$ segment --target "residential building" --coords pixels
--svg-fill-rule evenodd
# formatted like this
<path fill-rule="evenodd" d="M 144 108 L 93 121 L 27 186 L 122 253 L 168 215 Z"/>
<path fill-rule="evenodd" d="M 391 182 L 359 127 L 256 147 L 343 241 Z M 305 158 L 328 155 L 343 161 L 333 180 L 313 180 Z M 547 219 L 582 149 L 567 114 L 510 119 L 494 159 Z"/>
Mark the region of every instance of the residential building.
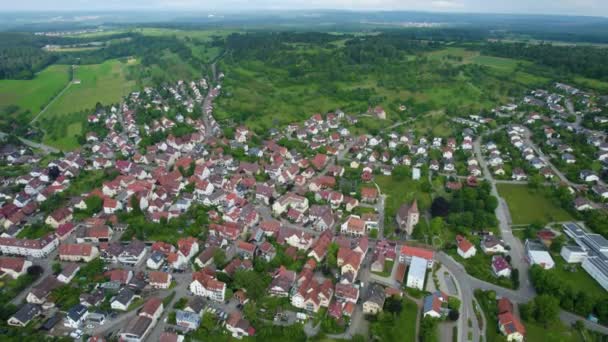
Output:
<path fill-rule="evenodd" d="M 551 256 L 542 244 L 528 239 L 525 243 L 526 258 L 531 265 L 536 264 L 540 266 L 544 269 L 549 269 L 554 268 L 555 264 Z"/>
<path fill-rule="evenodd" d="M 440 318 L 444 316 L 448 311 L 446 307 L 448 302 L 448 295 L 440 291 L 437 291 L 432 294 L 425 297 L 423 301 L 423 317 L 427 317 Z"/>
<path fill-rule="evenodd" d="M 377 284 L 372 284 L 369 288 L 367 294 L 366 299 L 363 303 L 363 314 L 370 314 L 374 315 L 382 311 L 386 297 L 385 299 L 385 293 L 384 289 L 381 285 Z"/>
<path fill-rule="evenodd" d="M 192 274 L 193 280 L 189 286 L 190 291 L 195 295 L 205 297 L 214 301 L 223 302 L 225 297 L 226 284 L 222 282 L 217 280 L 203 271 L 199 271 Z"/>

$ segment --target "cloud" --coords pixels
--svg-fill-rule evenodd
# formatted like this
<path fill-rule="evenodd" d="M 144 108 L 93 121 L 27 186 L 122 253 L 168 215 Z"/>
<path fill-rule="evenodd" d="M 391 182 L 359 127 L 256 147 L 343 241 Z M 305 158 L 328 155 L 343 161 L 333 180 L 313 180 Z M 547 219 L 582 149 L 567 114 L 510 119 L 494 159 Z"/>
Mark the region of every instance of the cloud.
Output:
<path fill-rule="evenodd" d="M 465 7 L 464 3 L 455 1 L 443 0 L 439 0 L 437 1 L 433 1 L 431 2 L 431 6 L 438 9 L 461 9 Z"/>

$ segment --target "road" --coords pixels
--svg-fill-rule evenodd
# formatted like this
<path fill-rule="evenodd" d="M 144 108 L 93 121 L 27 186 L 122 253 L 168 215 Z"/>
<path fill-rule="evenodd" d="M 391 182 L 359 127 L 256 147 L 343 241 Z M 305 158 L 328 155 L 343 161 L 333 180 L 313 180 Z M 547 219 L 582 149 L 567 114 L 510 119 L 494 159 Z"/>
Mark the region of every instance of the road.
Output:
<path fill-rule="evenodd" d="M 51 99 L 41 111 L 31 120 L 30 125 L 34 123 L 52 104 L 66 92 L 73 83 L 74 79 L 73 77 L 74 73 L 74 65 L 71 65 L 71 72 L 70 74 L 71 78 L 68 83 L 61 91 L 61 92 Z"/>
<path fill-rule="evenodd" d="M 520 280 L 520 291 L 530 297 L 535 295 L 534 289 L 529 279 L 528 269 L 528 265 L 524 258 L 524 247 L 520 240 L 514 236 L 510 226 L 511 221 L 507 203 L 499 194 L 496 187 L 496 183 L 481 152 L 481 141 L 483 136 L 504 128 L 500 127 L 495 130 L 489 131 L 479 136 L 474 142 L 474 153 L 480 164 L 485 179 L 488 180 L 491 186 L 491 194 L 498 199 L 498 205 L 495 211 L 495 214 L 499 222 L 499 226 L 502 237 L 506 244 L 510 246 L 511 265 L 519 270 Z"/>
<path fill-rule="evenodd" d="M 17 138 L 23 143 L 23 144 L 32 148 L 39 149 L 45 153 L 46 154 L 57 153 L 61 152 L 59 149 L 46 145 L 39 143 L 20 137 Z M 0 133 L 0 138 L 3 138 L 9 134 L 2 132 L 0 132 Z"/>

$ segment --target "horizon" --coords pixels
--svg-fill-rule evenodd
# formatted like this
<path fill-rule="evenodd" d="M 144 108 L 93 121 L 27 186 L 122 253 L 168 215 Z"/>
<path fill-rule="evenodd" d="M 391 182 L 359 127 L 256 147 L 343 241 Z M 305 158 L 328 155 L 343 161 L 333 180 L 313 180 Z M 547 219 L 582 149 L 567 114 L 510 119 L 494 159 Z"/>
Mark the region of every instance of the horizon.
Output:
<path fill-rule="evenodd" d="M 101 2 L 93 0 L 60 0 L 50 3 L 44 0 L 25 0 L 20 2 L 8 4 L 0 8 L 0 13 L 32 13 L 85 12 L 90 13 L 143 12 L 202 12 L 241 14 L 264 11 L 279 12 L 324 11 L 373 12 L 414 12 L 446 14 L 530 15 L 567 16 L 574 17 L 578 16 L 589 17 L 608 18 L 608 3 L 601 0 L 584 0 L 580 1 L 566 0 L 539 0 L 529 4 L 527 0 L 514 0 L 507 4 L 501 1 L 485 0 L 435 0 L 430 2 L 415 0 L 360 0 L 356 1 L 336 0 L 294 0 L 290 1 L 262 0 L 253 4 L 245 0 L 227 0 L 201 4 L 194 0 L 181 0 L 177 1 L 161 0 L 133 0 L 126 3 L 116 0 L 112 0 Z"/>

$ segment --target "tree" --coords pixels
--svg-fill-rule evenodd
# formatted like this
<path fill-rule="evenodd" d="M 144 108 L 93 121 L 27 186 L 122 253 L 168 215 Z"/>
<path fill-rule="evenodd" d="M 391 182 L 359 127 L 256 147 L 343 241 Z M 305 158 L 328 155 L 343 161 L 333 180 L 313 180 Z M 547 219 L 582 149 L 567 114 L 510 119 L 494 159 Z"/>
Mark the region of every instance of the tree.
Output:
<path fill-rule="evenodd" d="M 457 321 L 459 318 L 459 311 L 455 309 L 453 309 L 449 311 L 448 318 L 452 321 Z"/>
<path fill-rule="evenodd" d="M 585 324 L 582 320 L 578 320 L 573 323 L 573 328 L 579 331 L 583 331 L 585 328 Z"/>
<path fill-rule="evenodd" d="M 99 197 L 97 195 L 93 195 L 88 197 L 84 200 L 84 201 L 87 207 L 86 212 L 92 215 L 93 214 L 97 213 L 102 209 L 103 205 L 103 200 Z"/>
<path fill-rule="evenodd" d="M 448 201 L 443 197 L 438 197 L 433 200 L 431 207 L 431 215 L 434 217 L 446 217 L 449 213 L 450 209 L 450 205 Z"/>
<path fill-rule="evenodd" d="M 384 307 L 386 311 L 395 314 L 399 314 L 402 310 L 403 306 L 402 302 L 399 298 L 395 296 L 387 297 Z"/>
<path fill-rule="evenodd" d="M 327 266 L 333 269 L 333 268 L 337 268 L 337 255 L 339 248 L 339 246 L 335 243 L 333 242 L 329 244 L 328 250 L 326 256 L 326 260 Z"/>
<path fill-rule="evenodd" d="M 545 294 L 537 296 L 534 300 L 535 306 L 534 317 L 536 321 L 542 324 L 546 327 L 551 323 L 556 321 L 558 317 L 559 311 L 559 301 L 554 297 L 550 295 Z"/>
<path fill-rule="evenodd" d="M 224 251 L 220 249 L 216 249 L 213 254 L 213 258 L 214 264 L 218 267 L 222 267 L 226 262 L 226 256 Z"/>
<path fill-rule="evenodd" d="M 55 166 L 55 165 L 48 168 L 48 175 L 51 181 L 54 181 L 60 175 L 60 171 L 58 167 L 58 166 Z"/>
<path fill-rule="evenodd" d="M 27 268 L 27 274 L 31 276 L 38 277 L 44 273 L 44 270 L 42 266 L 36 265 L 34 265 Z"/>
<path fill-rule="evenodd" d="M 240 270 L 235 273 L 234 278 L 234 288 L 241 288 L 245 289 L 247 294 L 250 299 L 255 300 L 263 297 L 266 292 L 267 288 L 271 280 L 269 275 L 252 271 L 244 271 Z"/>
<path fill-rule="evenodd" d="M 58 262 L 56 262 L 52 264 L 52 270 L 54 274 L 59 274 L 62 270 L 62 265 Z"/>

